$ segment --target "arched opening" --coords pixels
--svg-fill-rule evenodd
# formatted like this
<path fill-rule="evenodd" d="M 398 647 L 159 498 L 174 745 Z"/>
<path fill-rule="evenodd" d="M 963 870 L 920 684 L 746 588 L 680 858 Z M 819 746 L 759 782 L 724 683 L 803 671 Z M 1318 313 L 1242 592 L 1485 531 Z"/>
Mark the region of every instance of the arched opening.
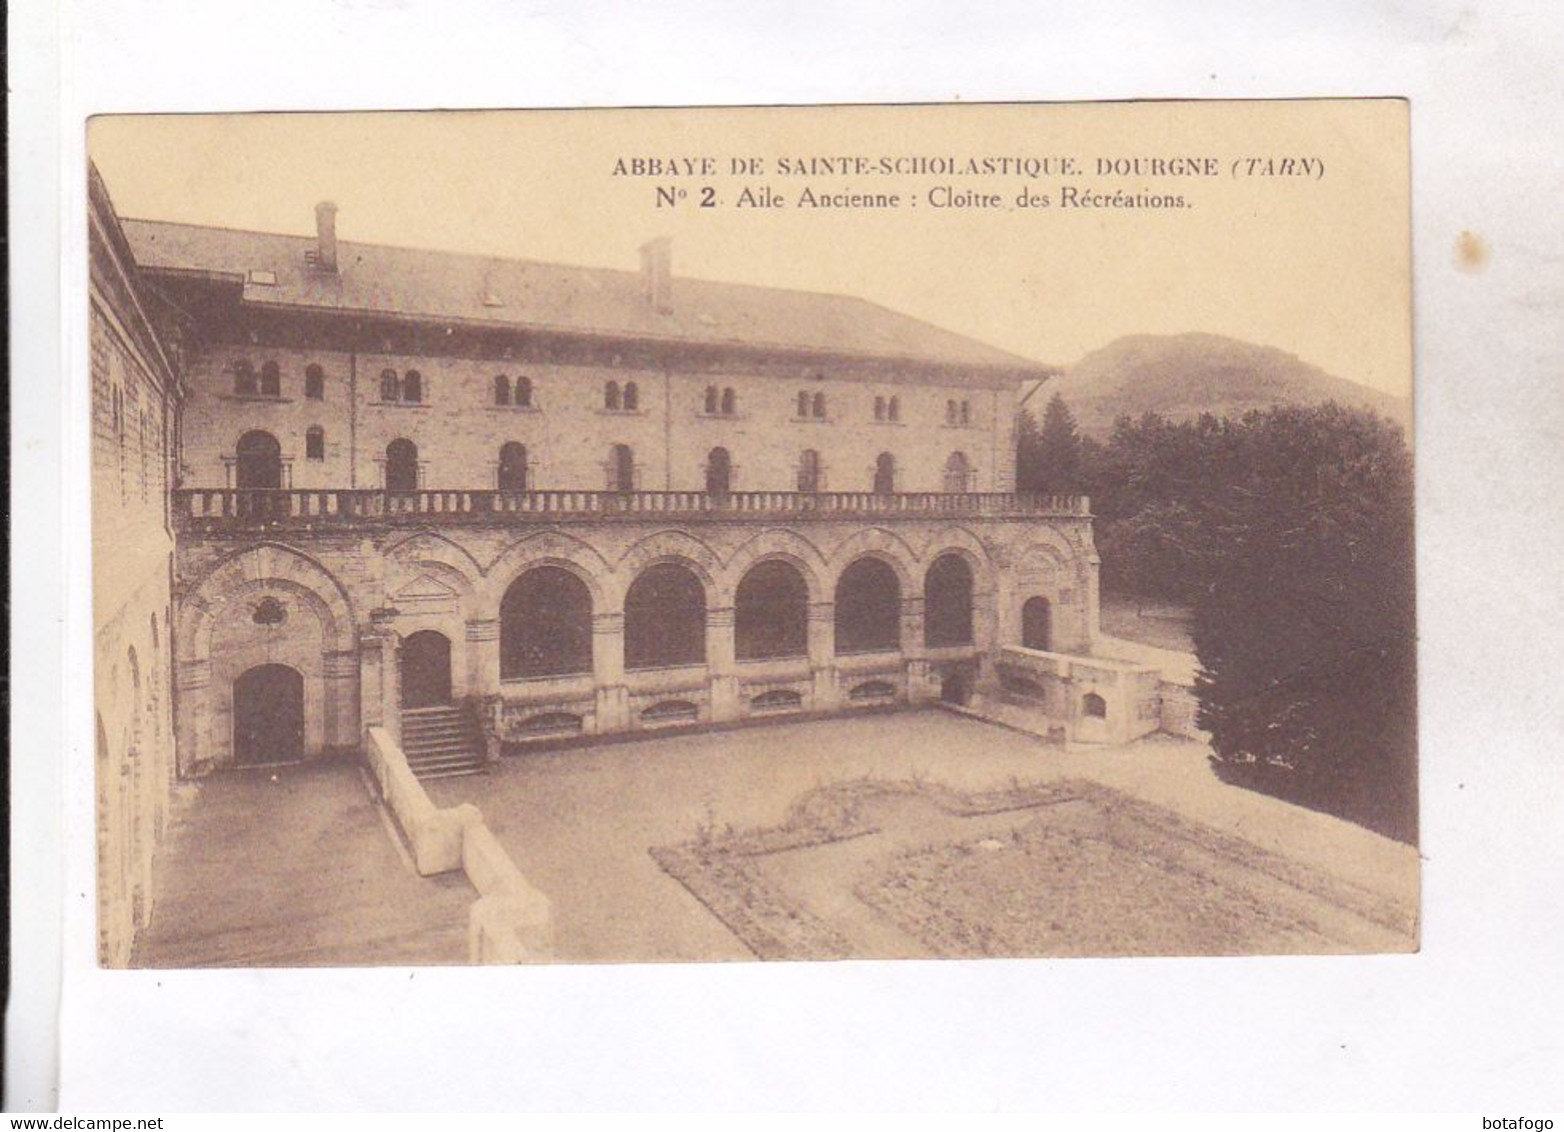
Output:
<path fill-rule="evenodd" d="M 630 381 L 625 384 L 623 392 L 623 408 L 627 411 L 634 411 L 638 409 L 638 388 L 636 382 Z"/>
<path fill-rule="evenodd" d="M 393 403 L 399 400 L 400 383 L 396 372 L 391 369 L 384 369 L 380 376 L 380 401 L 388 403 Z"/>
<path fill-rule="evenodd" d="M 1105 719 L 1107 715 L 1107 704 L 1105 698 L 1098 694 L 1089 692 L 1084 695 L 1082 701 L 1082 712 L 1084 716 L 1091 718 Z"/>
<path fill-rule="evenodd" d="M 630 446 L 623 444 L 615 444 L 611 449 L 608 467 L 608 491 L 629 492 L 634 490 L 634 455 Z"/>
<path fill-rule="evenodd" d="M 503 492 L 522 492 L 528 489 L 528 468 L 527 451 L 524 445 L 515 441 L 506 443 L 500 448 L 497 477 L 497 489 Z"/>
<path fill-rule="evenodd" d="M 268 361 L 262 365 L 260 377 L 260 394 L 267 396 L 280 396 L 280 369 L 276 361 Z"/>
<path fill-rule="evenodd" d="M 796 416 L 803 418 L 809 416 L 810 406 L 810 397 L 807 391 L 802 391 L 797 394 Z"/>
<path fill-rule="evenodd" d="M 813 449 L 806 449 L 801 454 L 798 473 L 798 491 L 805 493 L 815 493 L 821 489 L 821 468 L 819 452 Z"/>
<path fill-rule="evenodd" d="M 530 378 L 525 376 L 518 376 L 515 381 L 513 389 L 513 404 L 520 407 L 531 407 L 532 401 L 532 384 Z"/>
<path fill-rule="evenodd" d="M 808 587 L 798 569 L 789 562 L 771 559 L 759 563 L 749 569 L 740 582 L 735 595 L 735 645 L 737 659 L 750 660 L 807 655 L 808 631 Z"/>
<path fill-rule="evenodd" d="M 873 481 L 873 492 L 880 494 L 886 494 L 893 493 L 895 489 L 895 461 L 893 455 L 887 452 L 883 452 L 877 457 Z"/>
<path fill-rule="evenodd" d="M 240 766 L 299 761 L 304 755 L 304 697 L 303 676 L 287 665 L 267 664 L 248 669 L 235 680 L 233 688 L 233 743 L 236 763 Z"/>
<path fill-rule="evenodd" d="M 257 430 L 241 435 L 236 446 L 236 486 L 242 490 L 279 489 L 282 485 L 282 465 L 280 445 L 275 436 L 268 432 Z"/>
<path fill-rule="evenodd" d="M 876 396 L 874 400 L 874 418 L 878 421 L 884 420 L 886 416 L 886 399 L 882 396 Z"/>
<path fill-rule="evenodd" d="M 246 360 L 241 360 L 234 363 L 233 369 L 234 379 L 234 390 L 236 394 L 244 396 L 253 396 L 257 390 L 256 375 L 252 364 Z"/>
<path fill-rule="evenodd" d="M 927 570 L 924 587 L 925 613 L 925 644 L 929 647 L 947 647 L 969 645 L 973 643 L 973 579 L 970 567 L 959 554 L 947 553 L 939 557 Z"/>
<path fill-rule="evenodd" d="M 592 598 L 587 586 L 570 571 L 558 566 L 538 566 L 524 572 L 508 588 L 500 605 L 501 671 L 502 678 L 530 678 L 592 672 Z"/>
<path fill-rule="evenodd" d="M 943 480 L 943 490 L 948 493 L 963 493 L 969 490 L 970 476 L 970 466 L 967 458 L 963 452 L 957 451 L 950 454 L 945 465 Z"/>
<path fill-rule="evenodd" d="M 883 560 L 867 556 L 855 560 L 842 573 L 835 588 L 835 651 L 840 654 L 896 650 L 900 644 L 900 589 L 896 572 Z"/>
<path fill-rule="evenodd" d="M 605 385 L 604 396 L 604 407 L 608 410 L 619 410 L 621 406 L 621 397 L 619 385 L 614 381 L 610 381 Z"/>
<path fill-rule="evenodd" d="M 324 374 L 322 368 L 317 364 L 310 364 L 305 371 L 305 395 L 307 399 L 316 400 L 324 400 Z"/>
<path fill-rule="evenodd" d="M 709 415 L 714 415 L 718 413 L 719 409 L 719 395 L 717 387 L 713 386 L 709 386 L 705 388 L 704 405 L 704 411 Z"/>
<path fill-rule="evenodd" d="M 1035 596 L 1026 601 L 1022 608 L 1022 647 L 1043 651 L 1050 651 L 1051 641 L 1051 614 L 1050 603 L 1045 597 Z"/>
<path fill-rule="evenodd" d="M 705 472 L 706 490 L 707 494 L 724 495 L 730 493 L 732 474 L 730 451 L 720 446 L 712 449 L 708 455 Z"/>
<path fill-rule="evenodd" d="M 812 417 L 823 420 L 826 416 L 826 402 L 824 392 L 817 392 L 813 394 L 812 403 Z"/>
<path fill-rule="evenodd" d="M 405 375 L 402 386 L 402 399 L 409 403 L 420 403 L 422 399 L 423 387 L 420 371 L 410 370 Z"/>
<path fill-rule="evenodd" d="M 888 406 L 888 419 L 893 422 L 898 422 L 900 418 L 899 407 L 899 397 L 893 396 L 889 399 Z"/>
<path fill-rule="evenodd" d="M 510 382 L 506 375 L 495 375 L 493 382 L 493 404 L 502 406 L 510 404 Z"/>
<path fill-rule="evenodd" d="M 627 591 L 625 602 L 625 665 L 629 669 L 702 664 L 705 660 L 706 600 L 704 587 L 698 576 L 686 566 L 667 562 L 652 565 L 638 575 Z"/>
<path fill-rule="evenodd" d="M 410 492 L 418 490 L 418 452 L 416 444 L 406 438 L 399 438 L 387 444 L 385 460 L 385 486 L 388 491 Z"/>
<path fill-rule="evenodd" d="M 402 641 L 400 650 L 401 702 L 404 708 L 420 708 L 450 704 L 452 696 L 451 643 L 445 635 L 433 630 L 423 630 L 412 634 Z"/>
<path fill-rule="evenodd" d="M 721 411 L 723 415 L 733 416 L 736 412 L 736 397 L 734 389 L 730 387 L 723 388 L 721 400 Z"/>

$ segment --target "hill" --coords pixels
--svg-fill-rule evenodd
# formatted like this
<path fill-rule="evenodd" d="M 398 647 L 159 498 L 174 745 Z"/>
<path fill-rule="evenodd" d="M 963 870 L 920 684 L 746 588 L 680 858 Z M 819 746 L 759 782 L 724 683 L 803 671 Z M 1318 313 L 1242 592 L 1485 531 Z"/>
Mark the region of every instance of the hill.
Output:
<path fill-rule="evenodd" d="M 1333 400 L 1341 404 L 1373 410 L 1401 424 L 1410 438 L 1411 402 L 1329 374 L 1282 350 L 1210 334 L 1191 333 L 1171 336 L 1138 335 L 1121 338 L 1079 360 L 1047 385 L 1028 406 L 1039 419 L 1045 402 L 1056 392 L 1063 396 L 1083 433 L 1105 438 L 1117 416 L 1155 412 L 1174 420 L 1188 419 L 1207 411 L 1218 416 L 1234 416 L 1279 404 L 1312 404 Z"/>

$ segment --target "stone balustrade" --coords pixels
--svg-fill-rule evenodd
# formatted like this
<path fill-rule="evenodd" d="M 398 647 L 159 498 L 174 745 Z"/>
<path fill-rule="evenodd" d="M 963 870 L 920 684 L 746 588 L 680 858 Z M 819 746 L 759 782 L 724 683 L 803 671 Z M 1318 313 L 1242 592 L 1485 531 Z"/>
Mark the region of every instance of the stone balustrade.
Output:
<path fill-rule="evenodd" d="M 1007 493 L 740 492 L 640 491 L 626 492 L 549 490 L 518 492 L 470 490 L 255 489 L 187 488 L 173 492 L 173 510 L 181 530 L 338 528 L 362 525 L 462 522 L 556 522 L 569 519 L 723 518 L 778 517 L 793 519 L 988 517 L 1001 518 L 1090 517 L 1089 500 L 1084 496 Z"/>

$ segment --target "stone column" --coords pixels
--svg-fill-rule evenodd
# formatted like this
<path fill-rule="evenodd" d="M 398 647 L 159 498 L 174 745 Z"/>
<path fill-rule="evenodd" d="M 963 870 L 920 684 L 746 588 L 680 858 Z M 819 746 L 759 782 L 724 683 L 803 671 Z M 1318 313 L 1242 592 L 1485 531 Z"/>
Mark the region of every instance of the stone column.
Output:
<path fill-rule="evenodd" d="M 739 718 L 741 695 L 740 681 L 737 671 L 735 627 L 735 610 L 731 607 L 708 609 L 706 617 L 706 657 L 709 679 L 710 717 L 711 721 L 729 721 Z"/>
<path fill-rule="evenodd" d="M 811 602 L 808 609 L 807 646 L 813 681 L 812 710 L 820 711 L 834 709 L 840 703 L 840 691 L 835 660 L 835 601 L 822 602 Z"/>
<path fill-rule="evenodd" d="M 362 727 L 382 726 L 400 747 L 401 739 L 399 648 L 400 637 L 388 617 L 371 614 L 371 629 L 360 637 L 360 710 Z"/>
<path fill-rule="evenodd" d="M 597 613 L 592 618 L 593 640 L 593 667 L 596 698 L 596 731 L 600 733 L 627 730 L 629 725 L 629 702 L 624 669 L 624 618 L 621 612 Z"/>
<path fill-rule="evenodd" d="M 466 624 L 467 658 L 467 679 L 466 694 L 471 697 L 482 698 L 499 694 L 500 688 L 500 626 L 497 618 L 467 620 Z"/>

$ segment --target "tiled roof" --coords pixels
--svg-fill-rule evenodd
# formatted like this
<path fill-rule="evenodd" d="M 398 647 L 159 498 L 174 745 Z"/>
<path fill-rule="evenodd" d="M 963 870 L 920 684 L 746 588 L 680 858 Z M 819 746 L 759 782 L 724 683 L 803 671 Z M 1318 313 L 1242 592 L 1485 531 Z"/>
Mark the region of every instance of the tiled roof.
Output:
<path fill-rule="evenodd" d="M 316 248 L 316 238 L 125 218 L 121 224 L 141 268 L 223 274 L 242 280 L 246 303 L 410 316 L 577 333 L 718 345 L 737 345 L 897 359 L 1013 371 L 1016 378 L 1046 376 L 1054 369 L 855 297 L 673 277 L 671 313 L 658 313 L 646 297 L 642 276 L 635 272 L 341 241 L 338 248 L 338 274 L 314 269 L 305 257 Z M 272 273 L 275 284 L 256 283 L 256 272 Z"/>

